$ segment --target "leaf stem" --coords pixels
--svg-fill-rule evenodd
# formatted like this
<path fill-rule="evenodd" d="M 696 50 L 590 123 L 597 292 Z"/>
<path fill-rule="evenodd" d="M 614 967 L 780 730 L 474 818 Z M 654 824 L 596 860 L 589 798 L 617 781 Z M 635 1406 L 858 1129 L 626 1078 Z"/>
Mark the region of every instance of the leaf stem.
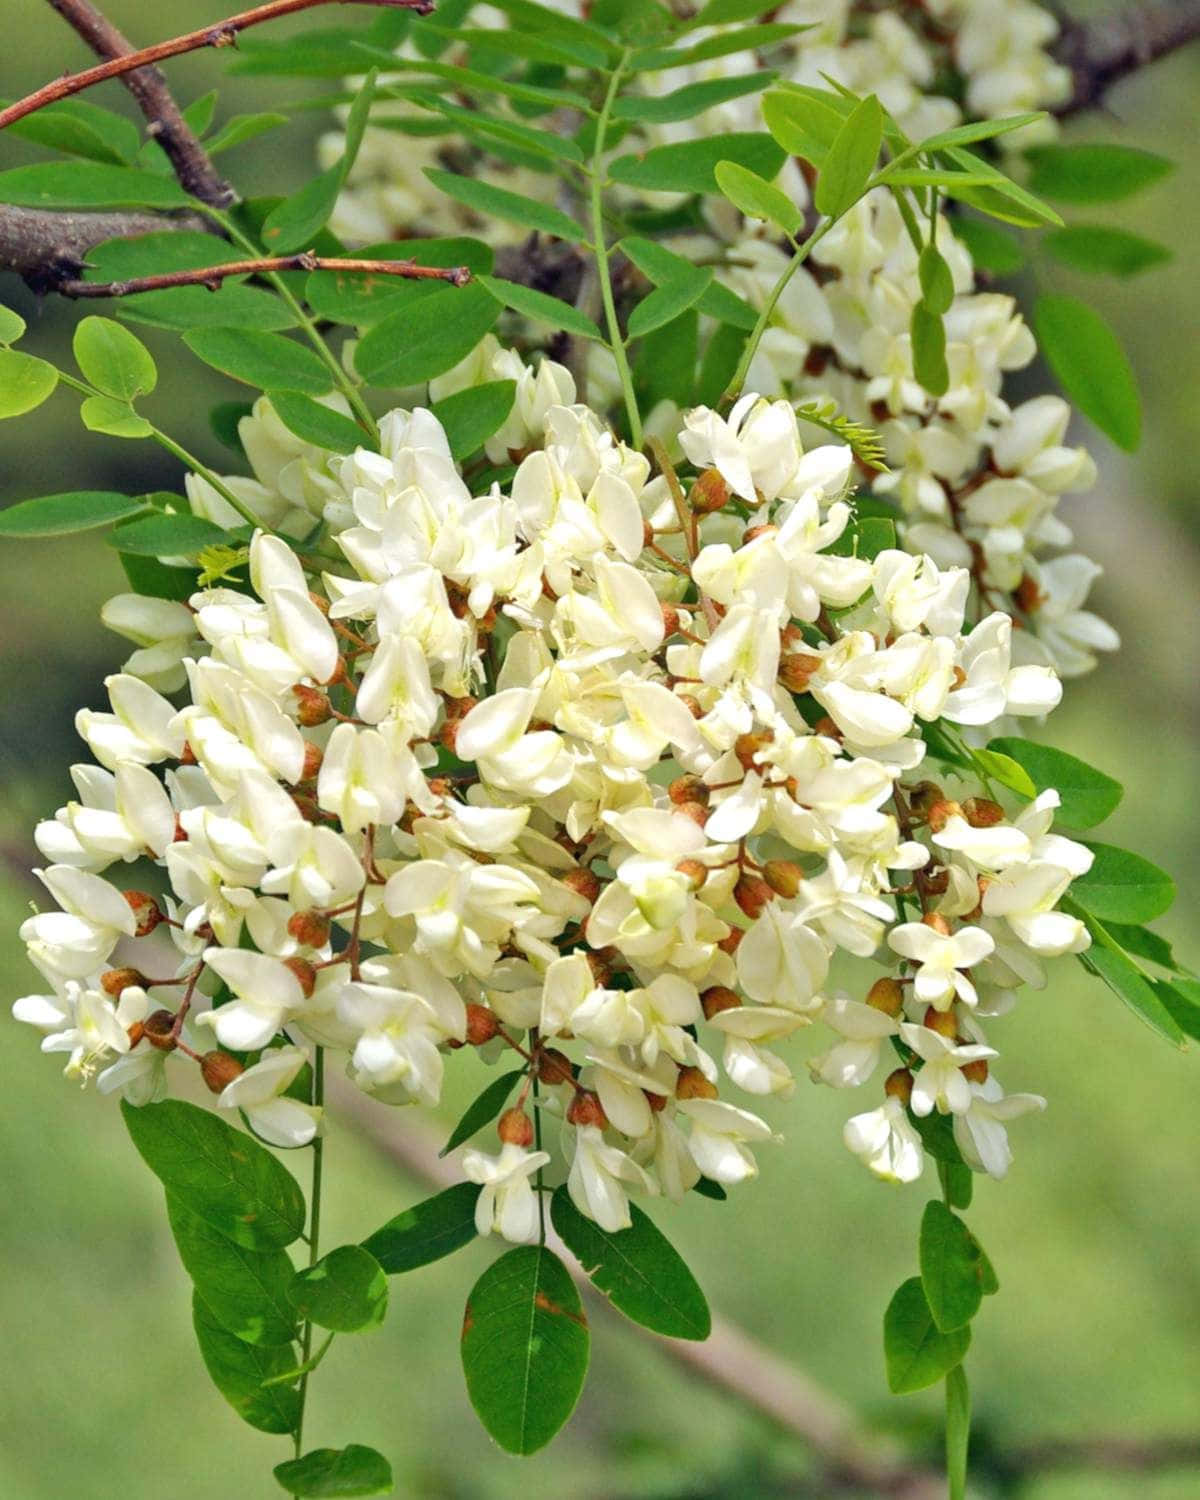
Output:
<path fill-rule="evenodd" d="M 208 484 L 253 528 L 273 531 L 251 511 L 221 479 L 167 434 L 152 425 L 152 437 L 165 449 L 191 469 Z"/>
<path fill-rule="evenodd" d="M 595 142 L 590 165 L 590 213 L 592 238 L 598 277 L 609 337 L 609 344 L 616 363 L 629 424 L 631 443 L 640 450 L 643 441 L 642 424 L 631 373 L 616 310 L 609 264 L 609 251 L 605 235 L 603 191 L 604 184 L 603 157 L 611 114 L 625 70 L 632 54 L 631 49 L 625 48 L 613 69 L 596 126 Z"/>
<path fill-rule="evenodd" d="M 312 1168 L 308 1240 L 310 1269 L 319 1258 L 319 1241 L 323 1168 L 323 1137 L 319 1132 L 312 1140 Z M 301 1375 L 299 1389 L 299 1411 L 294 1436 L 294 1450 L 296 1459 L 302 1455 L 304 1418 L 309 1374 L 315 1364 L 310 1364 L 313 1328 L 312 1319 L 306 1319 L 302 1335 Z M 324 1101 L 324 1048 L 317 1045 L 314 1055 L 311 1103 L 320 1108 Z"/>

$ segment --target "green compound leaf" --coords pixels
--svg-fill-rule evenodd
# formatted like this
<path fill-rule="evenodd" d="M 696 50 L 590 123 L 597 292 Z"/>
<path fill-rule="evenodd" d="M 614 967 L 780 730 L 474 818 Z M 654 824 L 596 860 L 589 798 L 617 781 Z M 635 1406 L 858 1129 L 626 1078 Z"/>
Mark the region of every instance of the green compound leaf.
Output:
<path fill-rule="evenodd" d="M 1135 380 L 1124 351 L 1111 328 L 1090 306 L 1076 298 L 1058 294 L 1040 296 L 1035 304 L 1033 322 L 1041 349 L 1068 397 L 1123 450 L 1134 451 L 1141 440 L 1141 406 Z"/>
<path fill-rule="evenodd" d="M 948 1333 L 938 1330 L 927 1302 L 920 1277 L 913 1277 L 902 1283 L 889 1304 L 884 1321 L 884 1347 L 888 1386 L 894 1394 L 910 1393 L 936 1383 L 963 1360 L 970 1343 L 971 1333 L 969 1324 Z"/>
<path fill-rule="evenodd" d="M 122 1100 L 121 1112 L 137 1150 L 168 1191 L 186 1207 L 238 1244 L 260 1251 L 282 1248 L 301 1236 L 305 1218 L 305 1200 L 299 1184 L 273 1155 L 248 1135 L 231 1127 L 211 1112 L 177 1099 L 136 1107 Z"/>
<path fill-rule="evenodd" d="M 16 350 L 0 348 L 0 418 L 17 417 L 35 409 L 48 399 L 58 384 L 58 371 L 54 366 L 43 360 Z"/>
<path fill-rule="evenodd" d="M 604 334 L 594 322 L 570 303 L 561 299 L 519 284 L 485 275 L 475 277 L 477 282 L 488 290 L 501 304 L 525 315 L 577 336 L 600 342 L 604 342 Z"/>
<path fill-rule="evenodd" d="M 352 453 L 366 442 L 366 434 L 351 418 L 296 391 L 267 392 L 269 401 L 282 422 L 293 433 L 304 441 L 326 450 L 344 454 Z"/>
<path fill-rule="evenodd" d="M 1071 899 L 1088 914 L 1100 920 L 1137 925 L 1151 920 L 1170 908 L 1176 893 L 1174 881 L 1167 873 L 1140 855 L 1107 844 L 1090 843 L 1094 858 L 1091 868 L 1071 883 Z"/>
<path fill-rule="evenodd" d="M 73 338 L 73 351 L 80 369 L 86 379 L 105 395 L 127 402 L 140 395 L 152 393 L 157 382 L 157 367 L 147 348 L 134 334 L 112 319 L 89 315 L 77 325 Z"/>
<path fill-rule="evenodd" d="M 490 1081 L 466 1110 L 438 1155 L 444 1157 L 498 1117 L 517 1080 L 524 1075 L 524 1068 L 513 1070 Z"/>
<path fill-rule="evenodd" d="M 1080 144 L 1076 145 L 1043 145 L 1031 149 L 1025 154 L 1032 165 L 1030 187 L 1033 192 L 1064 202 L 1083 203 L 1116 201 L 1130 196 L 1158 181 L 1174 170 L 1174 164 L 1166 158 L 1141 149 L 1120 145 Z"/>
<path fill-rule="evenodd" d="M 189 198 L 173 178 L 122 166 L 96 162 L 52 162 L 0 171 L 0 202 L 21 206 L 57 210 L 67 209 L 180 208 L 188 206 Z"/>
<path fill-rule="evenodd" d="M 722 161 L 731 161 L 769 180 L 778 174 L 784 160 L 785 152 L 767 133 L 734 133 L 709 138 L 655 147 L 643 153 L 620 157 L 610 165 L 611 181 L 645 189 L 685 193 L 716 193 L 715 167 Z"/>
<path fill-rule="evenodd" d="M 478 211 L 486 217 L 496 217 L 528 229 L 536 230 L 579 244 L 588 244 L 586 231 L 579 224 L 551 205 L 474 178 L 464 177 L 437 168 L 427 168 L 424 173 L 434 185 L 454 200 Z"/>
<path fill-rule="evenodd" d="M 133 410 L 128 402 L 105 396 L 93 396 L 85 399 L 80 405 L 80 417 L 87 430 L 119 438 L 135 440 L 152 437 L 154 430 L 152 424 Z"/>
<path fill-rule="evenodd" d="M 581 1392 L 588 1364 L 590 1342 L 587 1321 L 575 1286 L 563 1262 L 543 1246 L 513 1248 L 497 1260 L 477 1281 L 466 1304 L 461 1345 L 462 1361 L 470 1400 L 485 1428 L 505 1451 L 526 1456 L 546 1445 L 570 1417 Z"/>
<path fill-rule="evenodd" d="M 802 86 L 790 86 L 769 92 L 763 100 L 764 119 L 773 137 L 787 153 L 801 157 L 821 169 L 846 119 L 840 98 L 829 91 Z"/>
<path fill-rule="evenodd" d="M 168 1218 L 183 1265 L 214 1320 L 244 1342 L 259 1345 L 290 1345 L 297 1336 L 296 1315 L 286 1296 L 295 1269 L 284 1250 L 257 1252 L 238 1245 L 187 1209 L 177 1198 L 167 1193 Z"/>
<path fill-rule="evenodd" d="M 144 512 L 149 508 L 145 499 L 107 491 L 75 491 L 33 498 L 16 504 L 0 512 L 0 535 L 21 538 L 39 538 L 80 532 L 109 524 Z"/>
<path fill-rule="evenodd" d="M 207 547 L 225 544 L 229 539 L 226 531 L 212 522 L 187 512 L 175 514 L 153 514 L 117 527 L 106 539 L 107 544 L 122 552 L 145 557 L 197 557 Z"/>
<path fill-rule="evenodd" d="M 854 204 L 864 191 L 877 163 L 883 135 L 883 114 L 878 99 L 873 95 L 869 95 L 856 105 L 834 138 L 819 172 L 814 195 L 814 203 L 819 212 L 832 218 L 840 217 Z"/>
<path fill-rule="evenodd" d="M 284 1434 L 293 1432 L 299 1420 L 301 1408 L 300 1395 L 295 1386 L 284 1384 L 264 1384 L 296 1368 L 296 1353 L 293 1345 L 266 1346 L 249 1344 L 224 1328 L 203 1301 L 198 1291 L 193 1294 L 193 1324 L 203 1361 L 214 1384 L 226 1400 L 249 1425 L 264 1432 Z"/>
<path fill-rule="evenodd" d="M 281 1487 L 290 1495 L 310 1500 L 322 1497 L 345 1497 L 390 1494 L 394 1486 L 392 1469 L 386 1458 L 376 1450 L 362 1445 L 352 1444 L 341 1450 L 327 1448 L 313 1450 L 299 1458 L 286 1461 L 275 1466 L 273 1473 Z"/>
<path fill-rule="evenodd" d="M 560 1186 L 552 1197 L 552 1219 L 554 1227 L 594 1282 L 627 1317 L 657 1333 L 676 1338 L 703 1341 L 711 1333 L 711 1316 L 704 1294 L 682 1257 L 641 1210 L 630 1204 L 632 1227 L 611 1234 L 580 1213 L 572 1202 L 565 1186 Z"/>
<path fill-rule="evenodd" d="M 760 219 L 778 226 L 789 234 L 796 234 L 803 222 L 803 215 L 795 203 L 780 189 L 757 174 L 733 162 L 721 161 L 714 170 L 715 179 L 722 194 L 746 216 Z"/>
<path fill-rule="evenodd" d="M 121 165 L 133 161 L 141 146 L 140 134 L 132 121 L 83 99 L 69 98 L 60 101 L 8 126 L 7 133 L 65 153 L 96 161 Z"/>
<path fill-rule="evenodd" d="M 644 123 L 665 124 L 689 120 L 709 109 L 733 99 L 761 91 L 774 81 L 776 74 L 770 71 L 692 83 L 664 95 L 626 96 L 617 100 L 612 112 L 614 118 Z"/>
<path fill-rule="evenodd" d="M 712 267 L 689 267 L 687 271 L 655 287 L 630 313 L 627 324 L 627 334 L 632 339 L 641 337 L 672 321 L 701 300 L 713 281 Z"/>
<path fill-rule="evenodd" d="M 501 315 L 501 305 L 481 284 L 473 283 L 461 288 L 445 287 L 373 325 L 363 336 L 353 356 L 357 372 L 371 384 L 386 386 L 407 386 L 426 381 L 446 372 L 472 351 Z"/>
<path fill-rule="evenodd" d="M 656 286 L 679 280 L 695 269 L 691 262 L 660 244 L 640 236 L 626 236 L 617 247 Z M 697 310 L 723 323 L 748 331 L 756 327 L 757 315 L 749 303 L 716 280 L 712 279 L 696 304 Z"/>
<path fill-rule="evenodd" d="M 505 422 L 515 401 L 516 383 L 512 381 L 493 381 L 458 392 L 433 404 L 430 409 L 446 431 L 452 456 L 460 462 L 478 450 Z"/>
<path fill-rule="evenodd" d="M 363 1246 L 377 1261 L 387 1274 L 396 1274 L 412 1270 L 445 1257 L 476 1238 L 474 1214 L 480 1188 L 472 1183 L 464 1181 L 406 1210 L 386 1223 L 363 1242 Z"/>
<path fill-rule="evenodd" d="M 940 1201 L 932 1200 L 926 1205 L 920 1231 L 920 1255 L 921 1281 L 927 1305 L 940 1332 L 951 1332 L 969 1323 L 977 1312 L 984 1294 L 997 1288 L 995 1274 L 979 1243 L 963 1221 Z"/>
<path fill-rule="evenodd" d="M 433 280 L 406 280 L 398 276 L 339 271 L 317 271 L 308 276 L 304 295 L 314 313 L 337 322 L 367 325 L 429 296 L 445 290 L 444 284 Z M 410 260 L 419 265 L 446 268 L 464 266 L 477 275 L 492 272 L 493 254 L 490 247 L 473 238 L 460 236 L 383 243 L 364 247 L 355 253 L 363 259 L 403 261 Z"/>
<path fill-rule="evenodd" d="M 343 1245 L 326 1254 L 312 1266 L 295 1273 L 288 1290 L 288 1298 L 299 1314 L 325 1328 L 341 1333 L 355 1332 L 379 1326 L 385 1318 L 388 1304 L 388 1285 L 383 1267 L 369 1251 L 358 1245 Z"/>
<path fill-rule="evenodd" d="M 239 381 L 265 391 L 283 389 L 314 395 L 326 394 L 334 384 L 330 372 L 314 351 L 277 333 L 235 328 L 207 327 L 184 332 L 183 341 L 203 362 Z"/>
<path fill-rule="evenodd" d="M 1023 768 L 1038 793 L 1051 788 L 1058 791 L 1062 802 L 1056 819 L 1071 827 L 1085 829 L 1103 822 L 1120 804 L 1124 789 L 1121 783 L 1078 758 L 1065 752 L 1017 737 L 1000 737 L 989 742 L 988 751 L 1006 756 Z"/>
<path fill-rule="evenodd" d="M 1080 271 L 1127 277 L 1157 265 L 1165 264 L 1173 258 L 1173 252 L 1165 246 L 1124 230 L 1095 225 L 1070 225 L 1043 235 L 1040 243 L 1053 258 Z"/>

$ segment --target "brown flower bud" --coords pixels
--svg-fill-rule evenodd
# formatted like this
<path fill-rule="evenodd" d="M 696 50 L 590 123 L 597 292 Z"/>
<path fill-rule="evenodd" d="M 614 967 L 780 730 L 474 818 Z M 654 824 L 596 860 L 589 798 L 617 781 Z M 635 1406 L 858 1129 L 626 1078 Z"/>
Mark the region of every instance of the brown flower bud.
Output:
<path fill-rule="evenodd" d="M 780 681 L 789 692 L 800 693 L 807 691 L 810 679 L 822 664 L 820 657 L 806 652 L 789 652 L 781 657 L 778 675 Z"/>
<path fill-rule="evenodd" d="M 134 967 L 122 967 L 109 970 L 102 974 L 100 980 L 101 990 L 114 999 L 118 999 L 125 989 L 135 986 L 145 987 L 147 981 L 145 975 Z"/>
<path fill-rule="evenodd" d="M 137 922 L 135 933 L 137 937 L 147 936 L 164 920 L 164 914 L 156 899 L 146 892 L 132 890 L 124 893 L 124 898 L 134 914 Z"/>
<path fill-rule="evenodd" d="M 957 1024 L 953 1009 L 942 1011 L 931 1005 L 927 1009 L 922 1019 L 922 1025 L 950 1041 L 956 1040 L 957 1035 Z"/>
<path fill-rule="evenodd" d="M 297 720 L 302 727 L 316 727 L 328 721 L 332 715 L 332 709 L 328 696 L 320 691 L 302 684 L 293 685 L 292 691 L 298 701 L 297 710 Z"/>
<path fill-rule="evenodd" d="M 142 1023 L 146 1041 L 158 1050 L 168 1052 L 174 1050 L 177 1044 L 172 1033 L 176 1017 L 170 1010 L 160 1009 L 147 1016 Z"/>
<path fill-rule="evenodd" d="M 705 804 L 699 801 L 688 801 L 676 805 L 676 811 L 689 819 L 702 828 L 706 825 L 709 815 L 709 809 Z"/>
<path fill-rule="evenodd" d="M 744 873 L 739 878 L 733 892 L 735 901 L 744 914 L 753 920 L 757 918 L 768 903 L 774 899 L 774 893 L 770 886 L 759 877 Z"/>
<path fill-rule="evenodd" d="M 1033 613 L 1042 605 L 1046 596 L 1041 592 L 1033 578 L 1028 574 L 1023 575 L 1013 596 L 1019 608 L 1026 613 Z"/>
<path fill-rule="evenodd" d="M 964 1065 L 961 1070 L 964 1077 L 971 1083 L 982 1084 L 987 1080 L 989 1071 L 987 1059 L 977 1059 Z"/>
<path fill-rule="evenodd" d="M 199 1060 L 202 1077 L 208 1089 L 215 1094 L 219 1094 L 244 1071 L 243 1065 L 235 1058 L 217 1049 L 203 1054 Z"/>
<path fill-rule="evenodd" d="M 742 734 L 737 737 L 733 747 L 735 755 L 743 769 L 747 771 L 756 769 L 756 757 L 773 739 L 773 731 L 767 730 L 758 732 Z"/>
<path fill-rule="evenodd" d="M 527 1149 L 534 1141 L 534 1124 L 522 1107 L 513 1107 L 508 1109 L 500 1116 L 497 1127 L 499 1137 L 502 1143 L 516 1145 Z"/>
<path fill-rule="evenodd" d="M 949 936 L 951 930 L 947 919 L 938 912 L 928 912 L 921 919 L 923 924 L 943 936 Z"/>
<path fill-rule="evenodd" d="M 588 867 L 582 866 L 565 873 L 561 878 L 562 882 L 567 888 L 590 904 L 594 904 L 600 894 L 601 884 L 598 876 Z"/>
<path fill-rule="evenodd" d="M 817 720 L 812 727 L 815 734 L 823 737 L 832 739 L 840 743 L 843 738 L 843 732 L 834 720 L 829 715 L 824 715 Z"/>
<path fill-rule="evenodd" d="M 320 747 L 311 742 L 305 742 L 303 765 L 299 779 L 301 783 L 311 781 L 318 775 L 323 761 L 323 752 Z"/>
<path fill-rule="evenodd" d="M 693 511 L 703 514 L 713 512 L 724 507 L 729 499 L 729 492 L 727 484 L 718 470 L 710 468 L 701 473 L 692 486 L 688 496 L 688 502 Z"/>
<path fill-rule="evenodd" d="M 663 620 L 664 632 L 664 639 L 668 639 L 677 633 L 680 627 L 679 611 L 674 605 L 662 602 L 660 606 Z"/>
<path fill-rule="evenodd" d="M 763 878 L 768 886 L 779 895 L 788 899 L 796 896 L 804 879 L 804 873 L 800 866 L 793 861 L 781 859 L 767 860 L 762 870 Z"/>
<path fill-rule="evenodd" d="M 913 1075 L 908 1069 L 898 1068 L 888 1075 L 884 1082 L 885 1096 L 899 1098 L 906 1107 L 911 1099 L 914 1080 Z"/>
<path fill-rule="evenodd" d="M 189 742 L 185 741 L 179 757 L 179 765 L 197 765 L 197 760 L 194 751 Z"/>
<path fill-rule="evenodd" d="M 323 596 L 313 591 L 309 591 L 308 596 L 311 603 L 324 615 L 328 616 L 330 608 L 330 602 Z"/>
<path fill-rule="evenodd" d="M 305 998 L 311 997 L 315 988 L 316 976 L 316 970 L 312 964 L 303 958 L 291 957 L 282 960 L 284 967 L 290 970 L 297 980 Z"/>
<path fill-rule="evenodd" d="M 700 998 L 706 1019 L 710 1020 L 716 1015 L 726 1010 L 738 1008 L 742 1005 L 742 1000 L 733 990 L 725 986 L 716 985 L 710 987 L 701 993 Z"/>
<path fill-rule="evenodd" d="M 567 1122 L 577 1126 L 594 1126 L 604 1130 L 609 1123 L 597 1095 L 593 1092 L 581 1089 L 576 1091 L 567 1111 Z"/>
<path fill-rule="evenodd" d="M 498 1034 L 499 1022 L 494 1013 L 485 1006 L 473 1002 L 466 1005 L 466 1042 L 473 1046 L 481 1046 L 491 1041 Z"/>
<path fill-rule="evenodd" d="M 647 1090 L 643 1090 L 644 1095 L 653 1113 L 658 1113 L 665 1109 L 667 1102 L 667 1096 Z"/>
<path fill-rule="evenodd" d="M 728 955 L 734 955 L 745 935 L 745 930 L 737 927 L 731 927 L 728 933 L 718 941 L 717 947 Z"/>
<path fill-rule="evenodd" d="M 303 946 L 314 948 L 321 948 L 329 941 L 331 926 L 330 919 L 324 912 L 314 909 L 293 912 L 287 923 L 287 933 Z"/>
<path fill-rule="evenodd" d="M 984 798 L 970 797 L 962 803 L 962 811 L 969 825 L 974 828 L 982 828 L 991 827 L 1003 822 L 1006 816 L 1003 808 L 995 801 Z"/>
<path fill-rule="evenodd" d="M 933 780 L 923 780 L 912 787 L 908 792 L 909 807 L 913 813 L 924 818 L 932 806 L 945 800 L 942 788 Z"/>
<path fill-rule="evenodd" d="M 538 1077 L 540 1081 L 550 1086 L 569 1083 L 574 1079 L 574 1071 L 570 1060 L 561 1050 L 546 1047 L 540 1050 L 538 1057 Z"/>
<path fill-rule="evenodd" d="M 903 988 L 896 979 L 889 977 L 881 977 L 872 984 L 865 999 L 866 1004 L 890 1016 L 895 1017 L 901 1014 L 903 1006 Z"/>
<path fill-rule="evenodd" d="M 944 868 L 935 868 L 931 870 L 927 868 L 921 875 L 921 884 L 927 896 L 939 896 L 945 894 L 949 886 L 949 872 Z"/>
<path fill-rule="evenodd" d="M 957 801 L 945 799 L 941 799 L 932 803 L 926 814 L 928 825 L 931 831 L 935 833 L 943 831 L 951 817 L 962 815 L 963 809 Z"/>
<path fill-rule="evenodd" d="M 587 953 L 586 957 L 597 986 L 606 987 L 612 978 L 617 961 L 620 956 L 616 947 L 608 946 Z"/>
<path fill-rule="evenodd" d="M 778 533 L 778 527 L 772 524 L 760 524 L 746 528 L 743 537 L 743 544 L 748 544 L 762 537 Z"/>
<path fill-rule="evenodd" d="M 145 1028 L 143 1023 L 139 1021 L 134 1023 L 127 1028 L 127 1034 L 130 1050 L 136 1048 L 143 1039 L 145 1035 Z"/>
<path fill-rule="evenodd" d="M 700 861 L 696 859 L 686 858 L 675 864 L 675 870 L 687 878 L 690 890 L 695 891 L 702 889 L 708 877 L 708 868 Z"/>
<path fill-rule="evenodd" d="M 677 778 L 668 786 L 668 795 L 672 803 L 678 805 L 691 801 L 706 802 L 709 796 L 708 788 L 698 776 L 687 774 Z"/>
<path fill-rule="evenodd" d="M 715 1099 L 719 1094 L 717 1086 L 708 1079 L 699 1068 L 689 1066 L 681 1068 L 676 1083 L 676 1098 L 683 1100 L 696 1098 Z"/>

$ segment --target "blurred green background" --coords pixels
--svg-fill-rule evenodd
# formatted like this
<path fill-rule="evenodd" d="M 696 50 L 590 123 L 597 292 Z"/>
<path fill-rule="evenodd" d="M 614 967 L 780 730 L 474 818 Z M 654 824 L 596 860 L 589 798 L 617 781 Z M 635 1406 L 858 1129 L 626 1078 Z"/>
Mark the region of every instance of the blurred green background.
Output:
<path fill-rule="evenodd" d="M 968 1365 L 976 1401 L 977 1495 L 998 1495 L 1005 1458 L 1049 1439 L 1197 1437 L 1200 1381 L 1200 1061 L 1169 1050 L 1069 960 L 1001 1026 L 1006 1085 L 1046 1093 L 1049 1111 L 1015 1126 L 1016 1166 L 1005 1184 L 980 1183 L 970 1218 L 998 1268 L 1003 1294 L 983 1308 Z M 0 1155 L 9 1208 L 0 1225 L 0 1402 L 5 1428 L 0 1474 L 3 1500 L 250 1500 L 279 1493 L 268 1471 L 285 1444 L 242 1427 L 207 1381 L 191 1339 L 187 1287 L 168 1234 L 160 1191 L 134 1156 L 112 1103 L 66 1085 L 29 1031 L 8 1023 L 0 1059 Z M 1173 156 L 1180 169 L 1146 196 L 1093 215 L 1167 241 L 1176 262 L 1133 282 L 1088 282 L 1046 265 L 1038 284 L 1088 296 L 1115 325 L 1131 352 L 1145 396 L 1146 440 L 1132 459 L 1080 425 L 1102 468 L 1098 489 L 1065 505 L 1082 549 L 1106 565 L 1094 602 L 1125 638 L 1122 654 L 1071 688 L 1049 734 L 1132 786 L 1106 835 L 1167 865 L 1186 892 L 1197 890 L 1199 559 L 1193 446 L 1200 389 L 1196 102 L 1200 60 L 1194 48 L 1123 84 L 1110 98 L 1111 115 L 1072 123 L 1070 138 L 1116 138 Z M 371 1442 L 394 1459 L 400 1495 L 445 1500 L 564 1495 L 577 1499 L 824 1494 L 802 1447 L 681 1369 L 615 1319 L 595 1318 L 593 1368 L 578 1414 L 549 1452 L 522 1462 L 499 1455 L 480 1430 L 465 1399 L 456 1346 L 464 1294 L 494 1251 L 481 1244 L 393 1284 L 393 1312 L 382 1332 L 337 1344 L 313 1386 L 309 1443 Z M 735 1212 L 700 1199 L 661 1219 L 697 1271 L 714 1305 L 853 1405 L 872 1428 L 902 1434 L 917 1455 L 934 1457 L 940 1396 L 887 1397 L 878 1328 L 895 1284 L 912 1273 L 923 1190 L 889 1192 L 858 1169 L 840 1145 L 840 1125 L 856 1101 L 804 1086 L 769 1112 L 788 1144 L 760 1151 L 761 1180 L 737 1193 Z M 97 537 L 2 546 L 0 616 L 7 708 L 0 721 L 0 961 L 7 1001 L 35 985 L 14 933 L 33 896 L 31 823 L 65 799 L 76 707 L 101 701 L 100 680 L 125 654 L 96 622 L 100 602 L 123 585 L 115 557 Z M 0 456 L 0 503 L 76 486 L 140 490 L 178 485 L 178 468 L 152 449 L 85 434 L 64 391 L 32 419 L 5 428 Z M 357 1238 L 426 1192 L 336 1123 L 329 1144 L 328 1244 Z M 207 407 L 238 394 L 150 328 L 141 331 L 165 365 L 155 409 L 166 427 L 220 469 L 230 460 L 207 432 Z M 1022 1500 L 1188 1500 L 1200 1492 L 1200 1466 L 1137 1472 L 1069 1465 L 1027 1477 Z M 9 0 L 0 93 L 11 98 L 85 59 L 81 44 L 36 0 Z M 321 117 L 304 115 L 296 126 L 223 158 L 243 192 L 278 190 L 303 179 Z M 193 0 L 113 0 L 110 16 L 140 42 L 198 25 L 222 9 Z M 0 294 L 31 320 L 30 350 L 63 351 L 78 310 L 53 300 L 38 305 L 14 278 L 1 279 Z M 217 118 L 315 92 L 292 83 L 230 80 Z M 201 54 L 168 65 L 184 103 L 221 80 L 221 57 Z M 1192 897 L 1159 924 L 1194 965 L 1200 957 Z M 479 1084 L 471 1075 L 444 1102 L 449 1121 Z M 4 166 L 28 158 L 20 142 L 5 142 Z M 123 91 L 109 84 L 101 102 L 121 108 Z M 1030 392 L 1048 387 L 1038 370 L 1022 381 Z M 388 1127 L 402 1133 L 412 1117 L 395 1111 Z"/>

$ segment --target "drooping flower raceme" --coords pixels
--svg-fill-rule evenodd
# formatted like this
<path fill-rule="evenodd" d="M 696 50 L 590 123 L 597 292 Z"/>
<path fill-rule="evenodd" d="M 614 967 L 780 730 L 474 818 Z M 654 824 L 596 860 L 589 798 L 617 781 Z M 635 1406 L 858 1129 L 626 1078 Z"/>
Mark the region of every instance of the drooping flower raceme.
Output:
<path fill-rule="evenodd" d="M 463 1172 L 481 1186 L 476 1226 L 520 1242 L 536 1232 L 536 1176 L 559 1170 L 577 1208 L 611 1231 L 628 1223 L 631 1195 L 682 1196 L 701 1176 L 730 1187 L 756 1174 L 756 1150 L 776 1133 L 759 1112 L 794 1089 L 790 1049 L 813 1028 L 812 1077 L 841 1089 L 883 1078 L 884 1103 L 849 1120 L 845 1142 L 879 1175 L 908 1181 L 922 1172 L 921 1120 L 948 1114 L 965 1160 L 998 1176 L 1011 1160 L 1005 1123 L 1043 1101 L 1002 1092 L 984 1027 L 1022 983 L 1043 984 L 1042 958 L 1082 948 L 1087 933 L 1056 906 L 1092 855 L 1052 830 L 1053 792 L 1011 816 L 973 783 L 971 735 L 1010 715 L 1045 714 L 1060 697 L 1049 665 L 1014 662 L 1008 615 L 965 621 L 969 572 L 887 546 L 870 556 L 855 508 L 850 450 L 836 443 L 804 451 L 792 405 L 748 395 L 729 413 L 689 410 L 654 467 L 548 376 L 525 419 L 520 460 L 507 482 L 468 482 L 429 410 L 395 410 L 382 420 L 380 451 L 295 459 L 327 534 L 316 557 L 260 530 L 247 551 L 248 575 L 196 593 L 180 609 L 106 612 L 139 649 L 108 685 L 111 712 L 81 712 L 77 727 L 98 762 L 73 768 L 79 796 L 36 830 L 51 904 L 21 928 L 44 989 L 15 1006 L 76 1077 L 144 1104 L 169 1090 L 181 1064 L 195 1060 L 214 1095 L 275 1146 L 304 1145 L 324 1124 L 294 1087 L 315 1047 L 342 1054 L 352 1083 L 385 1104 L 434 1103 L 465 1045 L 522 1057 L 526 1080 L 496 1156 L 472 1149 Z M 860 998 L 837 989 L 844 956 L 877 959 L 883 976 Z M 962 786 L 933 783 L 922 767 L 934 735 L 962 770 Z M 520 1116 L 536 1076 L 545 1148 L 534 1151 Z"/>

